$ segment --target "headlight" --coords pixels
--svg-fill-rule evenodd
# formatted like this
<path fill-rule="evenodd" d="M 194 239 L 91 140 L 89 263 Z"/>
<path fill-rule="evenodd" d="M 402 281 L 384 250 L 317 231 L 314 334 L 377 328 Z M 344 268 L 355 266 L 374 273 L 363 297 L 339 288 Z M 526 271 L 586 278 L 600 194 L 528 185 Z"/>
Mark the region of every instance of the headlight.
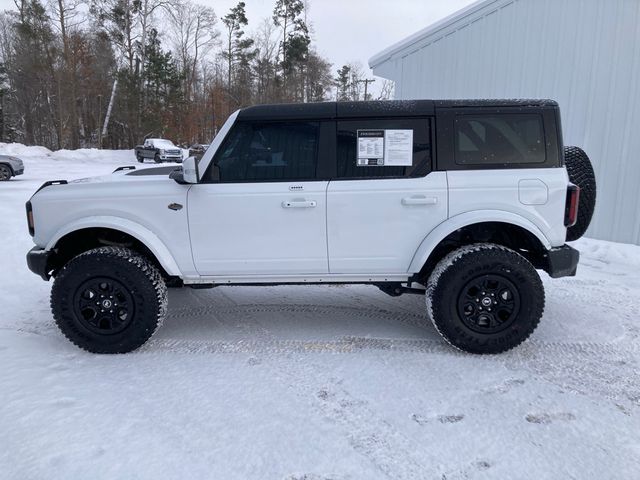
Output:
<path fill-rule="evenodd" d="M 160 155 L 165 155 L 165 151 L 164 149 L 160 149 Z"/>

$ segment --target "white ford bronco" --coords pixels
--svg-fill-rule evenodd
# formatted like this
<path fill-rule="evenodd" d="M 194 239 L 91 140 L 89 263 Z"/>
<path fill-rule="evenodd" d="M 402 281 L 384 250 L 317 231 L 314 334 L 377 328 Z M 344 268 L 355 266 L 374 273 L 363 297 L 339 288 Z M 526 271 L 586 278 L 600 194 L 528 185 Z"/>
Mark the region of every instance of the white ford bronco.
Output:
<path fill-rule="evenodd" d="M 595 202 L 595 181 L 589 160 L 581 149 L 563 147 L 558 104 L 552 101 L 526 100 L 438 101 L 433 100 L 254 106 L 232 114 L 200 161 L 189 157 L 182 166 L 141 169 L 122 167 L 106 177 L 46 182 L 27 203 L 28 227 L 36 245 L 27 255 L 29 268 L 44 279 L 55 278 L 50 299 L 54 319 L 66 338 L 83 349 L 101 353 L 127 353 L 146 343 L 167 313 L 167 286 L 210 287 L 228 285 L 321 284 L 373 284 L 392 296 L 408 293 L 426 293 L 426 313 L 442 336 L 453 346 L 472 353 L 499 353 L 514 347 L 530 337 L 543 314 L 545 294 L 537 269 L 553 277 L 575 276 L 579 254 L 564 242 L 579 238 L 588 227 Z"/>

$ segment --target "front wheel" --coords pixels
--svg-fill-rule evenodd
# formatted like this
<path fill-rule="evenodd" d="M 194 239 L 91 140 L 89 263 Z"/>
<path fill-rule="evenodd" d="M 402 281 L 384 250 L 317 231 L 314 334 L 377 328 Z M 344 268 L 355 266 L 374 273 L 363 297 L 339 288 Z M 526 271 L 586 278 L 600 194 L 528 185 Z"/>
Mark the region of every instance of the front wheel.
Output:
<path fill-rule="evenodd" d="M 513 250 L 495 244 L 474 244 L 457 249 L 441 260 L 428 279 L 426 295 L 428 314 L 437 330 L 448 343 L 463 351 L 479 354 L 494 354 L 510 350 L 525 341 L 535 330 L 543 314 L 545 299 L 544 288 L 537 272 L 530 262 Z"/>
<path fill-rule="evenodd" d="M 51 293 L 51 307 L 56 324 L 69 340 L 81 348 L 94 353 L 125 353 L 137 349 L 147 341 L 163 321 L 167 310 L 167 289 L 159 270 L 144 257 L 128 249 L 119 247 L 100 247 L 81 254 L 72 259 L 57 275 Z"/>
<path fill-rule="evenodd" d="M 162 163 L 162 160 L 161 160 L 159 155 L 157 153 L 154 158 L 155 163 Z"/>

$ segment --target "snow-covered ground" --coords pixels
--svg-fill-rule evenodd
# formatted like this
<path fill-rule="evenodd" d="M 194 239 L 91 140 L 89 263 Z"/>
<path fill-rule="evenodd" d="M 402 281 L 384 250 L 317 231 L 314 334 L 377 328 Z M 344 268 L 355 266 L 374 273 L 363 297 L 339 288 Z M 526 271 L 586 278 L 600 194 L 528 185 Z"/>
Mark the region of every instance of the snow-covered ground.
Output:
<path fill-rule="evenodd" d="M 58 334 L 48 307 L 50 286 L 28 271 L 23 256 L 32 245 L 26 227 L 24 203 L 44 180 L 108 173 L 118 165 L 135 164 L 133 152 L 84 151 L 51 153 L 42 148 L 0 144 L 0 153 L 9 152 L 24 158 L 27 173 L 0 186 L 0 479 L 158 479 L 167 478 L 328 480 L 361 479 L 565 479 L 640 479 L 640 247 L 589 240 L 576 242 L 583 255 L 578 277 L 552 281 L 543 273 L 548 302 L 542 323 L 530 341 L 506 355 L 480 357 L 458 353 L 445 344 L 425 318 L 424 298 L 417 296 L 389 297 L 370 286 L 223 287 L 202 291 L 187 289 L 170 291 L 170 316 L 152 341 L 136 353 L 118 356 L 97 356 L 80 351 Z"/>

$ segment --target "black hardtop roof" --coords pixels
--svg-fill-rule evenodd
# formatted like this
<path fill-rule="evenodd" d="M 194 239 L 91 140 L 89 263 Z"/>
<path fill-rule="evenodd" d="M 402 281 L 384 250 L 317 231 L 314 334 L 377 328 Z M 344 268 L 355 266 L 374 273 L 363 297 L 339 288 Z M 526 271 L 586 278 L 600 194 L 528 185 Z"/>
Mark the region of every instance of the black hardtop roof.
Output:
<path fill-rule="evenodd" d="M 259 105 L 245 108 L 240 110 L 238 120 L 288 120 L 292 119 L 301 120 L 347 118 L 425 116 L 434 115 L 436 108 L 485 107 L 557 107 L 557 102 L 549 100 L 521 99 L 478 99 L 474 100 L 402 100 L 380 101 L 334 102 Z"/>

